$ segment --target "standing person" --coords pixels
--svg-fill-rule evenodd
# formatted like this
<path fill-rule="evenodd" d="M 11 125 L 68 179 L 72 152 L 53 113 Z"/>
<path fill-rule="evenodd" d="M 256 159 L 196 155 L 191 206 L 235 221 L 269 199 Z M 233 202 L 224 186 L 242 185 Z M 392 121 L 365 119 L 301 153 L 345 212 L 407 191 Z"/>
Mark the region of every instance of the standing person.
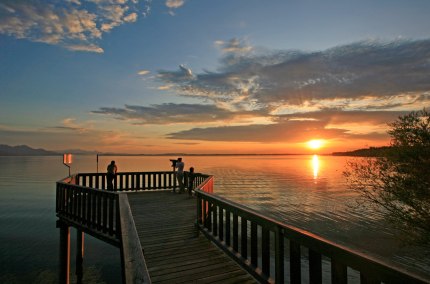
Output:
<path fill-rule="evenodd" d="M 184 175 L 184 162 L 182 162 L 182 158 L 180 156 L 177 160 L 175 167 L 177 169 L 176 174 L 176 175 L 180 189 L 179 192 L 180 193 L 184 192 L 184 190 L 185 190 L 183 181 Z"/>
<path fill-rule="evenodd" d="M 107 168 L 107 190 L 112 191 L 114 190 L 113 181 L 115 178 L 117 171 L 117 167 L 115 163 L 115 161 L 111 161 Z"/>
<path fill-rule="evenodd" d="M 190 167 L 188 175 L 188 192 L 190 196 L 192 195 L 193 185 L 195 177 L 194 168 L 195 167 Z"/>

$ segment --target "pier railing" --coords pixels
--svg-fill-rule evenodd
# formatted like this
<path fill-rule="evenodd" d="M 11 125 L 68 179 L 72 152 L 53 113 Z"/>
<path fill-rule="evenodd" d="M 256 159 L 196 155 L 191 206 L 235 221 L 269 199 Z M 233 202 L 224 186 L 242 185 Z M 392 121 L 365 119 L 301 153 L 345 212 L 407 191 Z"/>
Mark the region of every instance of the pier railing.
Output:
<path fill-rule="evenodd" d="M 117 174 L 113 182 L 115 191 L 146 190 L 160 190 L 177 188 L 178 184 L 176 179 L 175 172 L 171 171 L 157 171 L 153 172 L 121 172 Z M 106 173 L 80 173 L 76 175 L 76 184 L 92 188 L 103 189 L 107 189 L 106 178 Z M 195 187 L 204 181 L 209 176 L 202 174 L 195 174 L 195 178 L 193 183 Z M 185 171 L 184 175 L 185 179 L 183 183 L 188 184 L 188 177 L 189 173 Z"/>
<path fill-rule="evenodd" d="M 77 174 L 56 183 L 56 212 L 59 219 L 59 227 L 68 235 L 70 234 L 69 229 L 63 230 L 71 226 L 75 227 L 79 232 L 84 232 L 120 248 L 122 260 L 123 281 L 128 284 L 141 283 L 151 283 L 143 253 L 128 202 L 127 194 L 116 191 L 109 191 L 96 188 L 97 179 L 101 186 L 105 185 L 105 176 L 97 174 Z M 65 259 L 61 260 L 62 264 L 60 268 L 60 283 L 69 283 L 69 270 L 70 246 L 69 242 L 70 236 L 63 236 L 59 239 L 64 239 L 69 240 L 65 243 L 60 245 L 65 247 L 59 250 L 66 253 L 62 255 Z M 82 271 L 82 268 L 77 267 L 77 275 L 79 270 Z M 80 281 L 82 281 L 82 274 L 80 273 Z M 122 187 L 124 191 L 127 188 Z M 133 189 L 129 187 L 128 190 Z"/>
<path fill-rule="evenodd" d="M 164 190 L 175 189 L 178 185 L 173 171 L 161 172 L 122 172 L 117 174 L 114 180 L 114 191 L 107 191 L 106 173 L 80 173 L 57 182 L 56 191 L 56 212 L 60 220 L 60 226 L 73 226 L 79 230 L 120 248 L 123 261 L 123 275 L 125 283 L 150 283 L 150 281 L 142 251 L 128 202 L 125 192 L 143 190 Z M 193 183 L 193 188 L 199 186 L 209 175 L 196 174 Z M 185 172 L 185 184 L 188 184 L 189 173 Z M 64 251 L 68 251 L 67 247 Z"/>
<path fill-rule="evenodd" d="M 392 266 L 297 228 L 282 223 L 262 215 L 246 207 L 213 194 L 214 179 L 211 175 L 197 174 L 193 183 L 195 190 L 197 209 L 197 224 L 200 231 L 217 245 L 262 283 L 302 283 L 306 277 L 308 283 L 347 283 L 350 273 L 358 275 L 361 283 L 428 283 L 430 282 L 401 268 Z M 115 191 L 106 191 L 106 174 L 80 173 L 57 183 L 56 212 L 61 221 L 121 248 L 123 267 L 124 283 L 150 283 L 150 279 L 125 192 L 133 190 L 167 190 L 177 187 L 174 172 L 153 172 L 131 173 L 119 173 L 115 181 Z M 330 273 L 322 273 L 329 268 Z M 188 184 L 188 172 L 185 177 Z"/>
<path fill-rule="evenodd" d="M 59 217 L 75 225 L 81 226 L 84 231 L 101 238 L 117 246 L 120 239 L 120 217 L 119 198 L 117 193 L 121 192 L 143 190 L 166 190 L 175 188 L 178 186 L 173 172 L 127 172 L 117 174 L 114 183 L 114 191 L 106 191 L 106 174 L 102 173 L 80 173 L 67 178 L 61 181 L 57 182 L 56 193 L 56 212 Z M 200 185 L 209 176 L 202 174 L 196 174 L 193 183 L 193 187 Z M 188 172 L 185 172 L 185 184 L 188 184 Z"/>
<path fill-rule="evenodd" d="M 117 246 L 120 244 L 120 221 L 118 195 L 113 192 L 92 188 L 75 184 L 67 181 L 57 182 L 56 193 L 56 208 L 57 216 L 73 225 L 78 226 L 85 232 Z M 73 177 L 71 181 L 75 181 L 77 177 Z"/>
<path fill-rule="evenodd" d="M 206 180 L 201 187 L 196 188 L 198 225 L 199 229 L 209 238 L 253 275 L 257 279 L 263 283 L 300 283 L 304 282 L 315 283 L 348 283 L 348 276 L 351 272 L 357 274 L 361 283 L 429 283 L 429 282 L 398 267 L 394 267 L 365 255 L 329 241 L 310 233 L 269 218 L 241 205 L 212 194 L 205 193 L 204 188 L 212 183 Z M 323 265 L 328 266 L 331 272 L 323 274 Z M 308 276 L 302 279 L 302 271 L 307 271 Z"/>

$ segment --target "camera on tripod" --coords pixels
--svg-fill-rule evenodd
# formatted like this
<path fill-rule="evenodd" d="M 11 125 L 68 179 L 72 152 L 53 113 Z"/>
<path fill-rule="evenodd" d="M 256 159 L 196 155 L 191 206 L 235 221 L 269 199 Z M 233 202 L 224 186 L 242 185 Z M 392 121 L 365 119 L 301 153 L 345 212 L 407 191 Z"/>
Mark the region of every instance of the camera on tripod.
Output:
<path fill-rule="evenodd" d="M 175 168 L 176 166 L 176 164 L 178 161 L 179 160 L 171 159 L 170 160 L 172 164 L 172 167 Z"/>

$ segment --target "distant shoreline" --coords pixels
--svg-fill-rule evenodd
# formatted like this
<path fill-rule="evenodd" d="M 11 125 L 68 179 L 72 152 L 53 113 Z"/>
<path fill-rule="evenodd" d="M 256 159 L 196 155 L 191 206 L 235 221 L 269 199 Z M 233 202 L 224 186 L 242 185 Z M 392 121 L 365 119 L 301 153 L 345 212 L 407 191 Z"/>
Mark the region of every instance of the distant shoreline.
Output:
<path fill-rule="evenodd" d="M 387 154 L 391 147 L 387 146 L 379 147 L 372 147 L 365 149 L 360 149 L 351 151 L 320 154 L 316 153 L 301 153 L 297 154 L 289 153 L 270 153 L 266 154 L 244 153 L 245 154 L 237 153 L 232 154 L 224 153 L 217 154 L 201 153 L 194 154 L 190 153 L 170 153 L 150 154 L 110 153 L 99 153 L 95 151 L 86 151 L 77 149 L 73 150 L 64 150 L 64 152 L 51 151 L 43 149 L 35 149 L 25 145 L 16 146 L 0 145 L 0 156 L 61 156 L 65 153 L 70 153 L 74 155 L 83 155 L 90 156 L 88 155 L 109 156 L 135 156 L 139 157 L 164 156 L 289 156 L 312 155 L 316 154 L 322 156 L 345 156 L 368 157 L 375 157 L 384 156 Z"/>
<path fill-rule="evenodd" d="M 70 152 L 74 155 L 87 156 L 92 156 L 97 155 L 101 157 L 103 156 L 107 157 L 108 156 L 144 156 L 148 157 L 153 156 L 293 156 L 310 155 L 314 155 L 314 153 L 310 154 L 311 153 L 305 153 L 295 154 L 287 153 L 275 154 L 277 153 L 271 154 L 248 154 L 250 153 L 244 154 L 229 154 L 225 153 L 217 154 L 205 154 L 197 153 L 199 154 L 185 153 L 173 153 L 151 154 L 138 154 L 116 153 L 76 153 Z M 0 156 L 9 157 L 16 156 L 14 157 L 37 156 L 61 156 L 67 152 L 62 153 L 44 154 L 0 154 Z M 330 156 L 333 154 L 316 154 L 323 156 Z"/>
<path fill-rule="evenodd" d="M 332 155 L 335 156 L 344 156 L 365 157 L 382 157 L 387 156 L 390 150 L 391 152 L 392 147 L 388 146 L 383 146 L 381 147 L 372 147 L 364 149 L 360 149 L 352 151 L 342 152 L 333 152 Z"/>

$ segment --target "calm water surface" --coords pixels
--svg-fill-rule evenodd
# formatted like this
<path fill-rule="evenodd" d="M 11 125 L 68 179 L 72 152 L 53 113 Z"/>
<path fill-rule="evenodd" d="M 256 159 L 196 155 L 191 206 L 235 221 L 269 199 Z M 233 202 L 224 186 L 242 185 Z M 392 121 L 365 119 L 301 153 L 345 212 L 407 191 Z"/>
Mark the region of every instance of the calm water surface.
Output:
<path fill-rule="evenodd" d="M 186 168 L 194 166 L 196 171 L 215 175 L 215 192 L 236 202 L 243 204 L 283 222 L 309 231 L 333 241 L 397 264 L 405 265 L 412 269 L 430 275 L 429 247 L 408 247 L 400 245 L 395 237 L 396 231 L 383 221 L 382 217 L 372 211 L 356 208 L 356 193 L 347 189 L 342 175 L 347 160 L 352 158 L 323 156 L 220 156 L 212 157 L 184 156 Z M 68 169 L 62 164 L 62 157 L 0 157 L 0 220 L 1 224 L 0 237 L 0 283 L 56 283 L 58 260 L 59 232 L 55 226 L 55 182 L 68 175 Z M 84 263 L 88 282 L 101 283 L 121 283 L 119 253 L 118 249 L 86 235 Z M 169 157 L 99 157 L 98 170 L 95 156 L 74 156 L 71 173 L 104 171 L 110 160 L 115 159 L 120 171 L 141 171 L 170 170 Z M 74 251 L 72 239 L 72 255 Z M 72 238 L 75 232 L 72 228 Z"/>

